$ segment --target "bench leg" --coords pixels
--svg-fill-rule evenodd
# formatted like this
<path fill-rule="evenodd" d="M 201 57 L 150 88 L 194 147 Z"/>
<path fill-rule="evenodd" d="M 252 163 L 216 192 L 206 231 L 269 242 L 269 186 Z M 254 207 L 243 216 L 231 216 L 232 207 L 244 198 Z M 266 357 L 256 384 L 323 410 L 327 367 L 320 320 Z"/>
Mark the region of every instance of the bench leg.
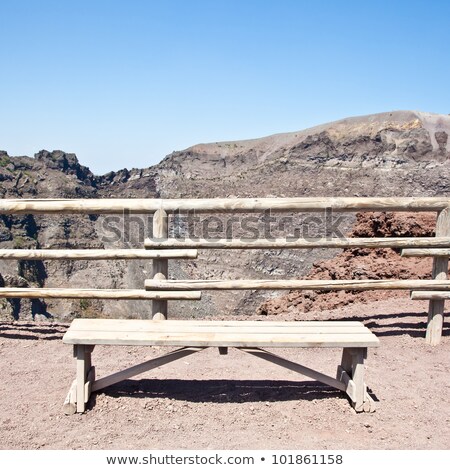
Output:
<path fill-rule="evenodd" d="M 367 356 L 367 348 L 356 348 L 351 351 L 352 359 L 352 379 L 355 384 L 355 401 L 353 405 L 356 411 L 363 411 L 364 400 L 366 392 L 366 386 L 364 380 L 364 360 Z"/>
<path fill-rule="evenodd" d="M 74 352 L 76 355 L 76 372 L 76 410 L 79 414 L 85 411 L 85 405 L 89 398 L 90 390 L 93 380 L 94 370 L 91 364 L 91 353 L 93 349 L 93 346 L 83 345 L 76 345 Z"/>
<path fill-rule="evenodd" d="M 337 379 L 343 382 L 346 386 L 346 392 L 352 403 L 353 408 L 358 412 L 373 412 L 375 409 L 374 403 L 367 391 L 367 387 L 364 381 L 364 361 L 367 357 L 367 348 L 344 348 L 342 356 L 341 364 L 338 368 Z"/>
<path fill-rule="evenodd" d="M 341 362 L 341 367 L 344 371 L 348 373 L 351 378 L 352 375 L 352 356 L 350 350 L 352 349 L 348 348 L 344 348 L 343 350 Z"/>

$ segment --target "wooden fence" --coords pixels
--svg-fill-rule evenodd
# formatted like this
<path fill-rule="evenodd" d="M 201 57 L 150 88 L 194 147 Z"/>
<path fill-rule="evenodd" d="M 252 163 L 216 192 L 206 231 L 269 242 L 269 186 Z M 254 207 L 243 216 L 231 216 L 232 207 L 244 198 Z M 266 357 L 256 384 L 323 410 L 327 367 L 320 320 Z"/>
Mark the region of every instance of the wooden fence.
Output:
<path fill-rule="evenodd" d="M 0 214 L 109 214 L 136 213 L 153 215 L 153 239 L 145 240 L 145 249 L 75 249 L 4 249 L 0 250 L 0 258 L 19 260 L 49 260 L 149 259 L 153 259 L 153 277 L 145 282 L 145 289 L 74 289 L 28 288 L 0 288 L 0 298 L 72 298 L 133 299 L 152 300 L 153 319 L 166 319 L 168 314 L 167 301 L 181 299 L 200 299 L 202 290 L 249 289 L 380 290 L 400 289 L 411 290 L 412 299 L 429 299 L 429 312 L 426 339 L 429 344 L 438 344 L 442 334 L 445 299 L 450 298 L 450 282 L 447 278 L 450 252 L 450 198 L 437 197 L 411 198 L 294 198 L 192 199 L 0 199 Z M 431 280 L 260 280 L 194 280 L 186 281 L 168 280 L 168 259 L 196 259 L 198 249 L 292 249 L 319 248 L 327 248 L 402 248 L 402 256 L 426 256 L 434 258 Z M 261 239 L 185 240 L 169 239 L 169 214 L 173 212 L 194 211 L 198 213 L 233 212 L 318 212 L 328 209 L 338 212 L 384 211 L 405 212 L 437 212 L 435 237 L 347 238 L 326 238 L 289 240 L 280 238 L 272 240 Z"/>

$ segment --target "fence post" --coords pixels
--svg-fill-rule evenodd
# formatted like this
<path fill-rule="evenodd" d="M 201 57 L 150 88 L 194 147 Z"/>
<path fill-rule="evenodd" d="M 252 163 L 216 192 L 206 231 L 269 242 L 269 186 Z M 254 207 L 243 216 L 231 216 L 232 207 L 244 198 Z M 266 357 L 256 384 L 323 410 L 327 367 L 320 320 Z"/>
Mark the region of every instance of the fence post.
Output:
<path fill-rule="evenodd" d="M 168 215 L 164 209 L 159 209 L 154 213 L 153 220 L 153 238 L 162 241 L 168 238 Z M 152 316 L 153 320 L 163 320 L 167 319 L 168 313 L 168 304 L 167 300 L 152 300 Z M 153 279 L 158 280 L 165 280 L 168 276 L 168 259 L 153 259 Z"/>
<path fill-rule="evenodd" d="M 439 344 L 442 335 L 445 299 L 430 299 L 429 304 L 428 321 L 426 335 L 426 342 L 431 345 L 435 345 Z M 445 237 L 450 236 L 450 208 L 448 207 L 438 212 L 436 224 L 436 237 Z M 435 256 L 433 259 L 432 279 L 443 280 L 448 279 L 448 268 L 449 256 Z"/>

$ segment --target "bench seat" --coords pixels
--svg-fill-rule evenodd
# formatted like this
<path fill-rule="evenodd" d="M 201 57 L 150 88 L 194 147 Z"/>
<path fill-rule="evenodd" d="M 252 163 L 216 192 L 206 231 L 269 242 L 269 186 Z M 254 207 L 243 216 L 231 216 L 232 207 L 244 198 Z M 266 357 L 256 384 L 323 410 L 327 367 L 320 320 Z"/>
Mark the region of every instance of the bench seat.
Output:
<path fill-rule="evenodd" d="M 102 389 L 121 381 L 211 347 L 218 347 L 220 354 L 227 354 L 229 347 L 234 347 L 244 352 L 312 378 L 346 393 L 356 411 L 373 411 L 373 401 L 369 395 L 364 380 L 364 360 L 367 356 L 367 348 L 379 346 L 379 339 L 360 322 L 346 321 L 303 321 L 295 322 L 263 321 L 151 320 L 92 319 L 75 319 L 64 336 L 63 343 L 74 345 L 74 354 L 77 359 L 77 378 L 73 383 L 65 402 L 66 413 L 84 412 L 91 393 Z M 177 350 L 99 379 L 95 380 L 95 369 L 91 364 L 91 353 L 96 345 L 125 346 L 179 346 Z M 344 348 L 336 379 L 262 349 L 267 348 Z"/>
<path fill-rule="evenodd" d="M 217 347 L 369 347 L 378 346 L 379 342 L 378 338 L 360 322 L 330 321 L 321 322 L 315 321 L 283 322 L 277 321 L 236 321 L 144 320 L 92 319 L 75 319 L 63 339 L 63 343 L 93 345 L 101 344 L 114 345 L 172 346 Z"/>

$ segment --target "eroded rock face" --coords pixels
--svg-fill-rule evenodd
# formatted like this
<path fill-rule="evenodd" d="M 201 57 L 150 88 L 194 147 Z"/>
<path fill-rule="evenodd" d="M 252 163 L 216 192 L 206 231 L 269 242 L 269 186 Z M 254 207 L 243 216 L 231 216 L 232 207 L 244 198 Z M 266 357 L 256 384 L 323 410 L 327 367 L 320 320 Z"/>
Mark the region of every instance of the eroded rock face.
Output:
<path fill-rule="evenodd" d="M 129 198 L 148 198 L 341 196 L 429 196 L 450 194 L 450 141 L 450 116 L 406 111 L 351 118 L 297 132 L 244 141 L 200 144 L 168 156 L 157 165 L 143 169 L 125 169 L 97 177 L 79 163 L 75 155 L 61 151 L 40 151 L 34 157 L 11 157 L 4 151 L 0 151 L 0 197 L 6 198 Z M 117 238 L 105 217 L 72 215 L 40 216 L 0 216 L 0 248 L 65 248 L 142 247 L 143 237 L 151 235 L 151 218 L 120 220 Z M 170 270 L 172 278 L 277 278 L 306 276 L 318 261 L 333 258 L 338 252 L 334 250 L 250 250 L 238 252 L 227 250 L 202 250 L 197 261 L 170 261 Z M 0 272 L 4 276 L 21 276 L 31 285 L 54 287 L 143 287 L 144 279 L 151 275 L 151 262 L 99 261 L 47 261 L 39 264 L 32 262 L 22 263 L 0 260 Z M 77 316 L 150 316 L 150 302 L 85 301 L 50 300 L 38 308 L 20 300 L 13 313 L 22 318 L 45 315 L 67 320 Z M 254 313 L 261 303 L 280 293 L 239 291 L 231 292 L 205 293 L 201 302 L 171 302 L 170 307 L 173 316 L 200 316 L 233 313 Z M 353 214 L 347 214 L 341 222 L 340 228 L 344 233 L 349 231 L 355 219 Z M 303 217 L 292 217 L 289 224 L 302 230 L 306 224 Z M 395 220 L 386 220 L 380 225 L 395 231 Z M 235 236 L 243 234 L 239 222 Z M 278 228 L 277 235 L 283 236 L 284 230 Z"/>
<path fill-rule="evenodd" d="M 35 160 L 42 163 L 47 168 L 60 171 L 68 175 L 75 175 L 79 181 L 86 181 L 95 187 L 95 180 L 94 176 L 87 167 L 80 165 L 75 154 L 71 153 L 67 153 L 58 150 L 50 152 L 43 150 L 35 154 Z"/>
<path fill-rule="evenodd" d="M 431 260 L 427 258 L 401 258 L 399 250 L 389 249 L 369 249 L 357 248 L 344 250 L 333 259 L 316 262 L 311 271 L 305 278 L 310 279 L 335 280 L 362 279 L 431 279 Z M 304 313 L 312 311 L 329 310 L 358 302 L 366 302 L 404 296 L 404 291 L 334 291 L 329 292 L 313 291 L 291 291 L 272 299 L 263 302 L 258 309 L 258 313 L 262 315 L 277 315 L 289 313 Z M 393 237 L 434 236 L 436 216 L 429 213 L 419 213 L 414 215 L 394 213 L 358 213 L 356 222 L 350 234 L 353 237 Z"/>

